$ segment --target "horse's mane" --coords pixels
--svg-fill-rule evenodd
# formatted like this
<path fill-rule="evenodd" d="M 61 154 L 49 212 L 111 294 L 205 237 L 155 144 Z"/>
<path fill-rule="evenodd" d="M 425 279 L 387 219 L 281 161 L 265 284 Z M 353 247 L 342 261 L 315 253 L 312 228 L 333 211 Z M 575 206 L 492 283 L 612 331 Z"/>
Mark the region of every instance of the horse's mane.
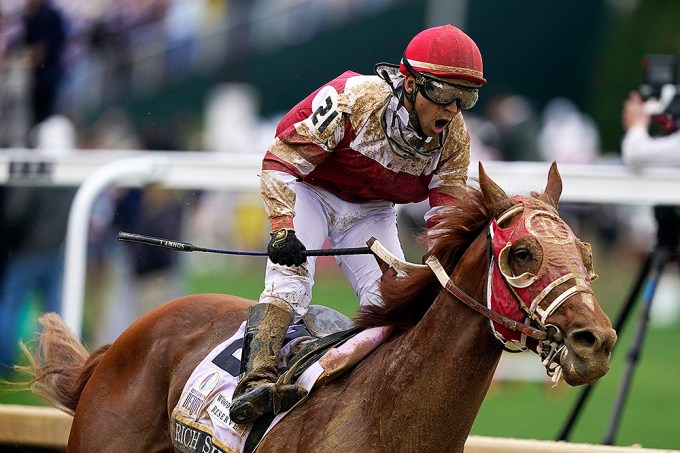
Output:
<path fill-rule="evenodd" d="M 410 272 L 408 276 L 391 278 L 384 276 L 381 282 L 381 289 L 383 300 L 383 306 L 362 306 L 354 321 L 359 327 L 393 326 L 393 333 L 406 330 L 415 325 L 423 316 L 442 289 L 433 272 L 428 267 Z M 420 241 L 432 243 L 432 247 L 429 253 L 437 258 L 450 275 L 465 251 L 492 219 L 493 213 L 484 205 L 482 192 L 478 189 L 469 186 L 467 196 L 455 205 L 443 208 L 437 217 L 434 228 L 418 237 Z M 517 203 L 512 198 L 508 199 L 493 209 L 502 212 Z M 531 193 L 534 197 L 548 201 L 544 194 Z"/>

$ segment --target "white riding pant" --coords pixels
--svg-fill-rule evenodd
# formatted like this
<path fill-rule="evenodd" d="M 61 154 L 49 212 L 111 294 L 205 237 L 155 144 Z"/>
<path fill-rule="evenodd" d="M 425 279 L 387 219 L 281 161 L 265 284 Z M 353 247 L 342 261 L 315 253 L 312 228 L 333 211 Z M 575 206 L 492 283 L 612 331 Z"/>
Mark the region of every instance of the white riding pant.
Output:
<path fill-rule="evenodd" d="M 393 203 L 386 201 L 377 201 L 365 203 L 349 203 L 322 189 L 296 181 L 296 196 L 294 225 L 297 236 L 307 249 L 321 249 L 326 239 L 329 239 L 331 248 L 346 248 L 363 247 L 370 238 L 374 237 L 392 253 L 403 260 L 404 256 L 398 236 L 396 211 Z M 298 320 L 306 313 L 311 300 L 315 271 L 316 257 L 308 257 L 305 264 L 295 267 L 274 264 L 268 259 L 265 278 L 265 288 L 260 297 L 260 302 L 267 302 L 274 298 L 285 300 L 294 311 L 294 320 Z M 374 256 L 368 255 L 342 255 L 334 257 L 357 296 L 361 305 L 382 304 L 379 283 L 382 273 Z"/>

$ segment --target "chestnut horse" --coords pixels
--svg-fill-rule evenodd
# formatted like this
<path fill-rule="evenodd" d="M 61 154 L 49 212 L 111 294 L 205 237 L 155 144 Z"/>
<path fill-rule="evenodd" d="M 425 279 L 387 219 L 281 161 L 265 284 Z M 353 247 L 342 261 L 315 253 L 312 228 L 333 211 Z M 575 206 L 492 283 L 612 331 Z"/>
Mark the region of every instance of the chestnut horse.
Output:
<path fill-rule="evenodd" d="M 522 309 L 517 327 L 544 334 L 526 343 L 539 352 L 548 370 L 559 374 L 571 385 L 593 383 L 607 372 L 616 334 L 590 291 L 592 264 L 588 249 L 558 217 L 556 208 L 563 184 L 553 162 L 544 193 L 511 198 L 487 176 L 480 164 L 479 190 L 471 188 L 468 200 L 444 211 L 436 231 L 431 231 L 430 262 L 438 262 L 447 273 L 436 275 L 429 267 L 417 268 L 405 276 L 394 273 L 383 281 L 384 308 L 361 311 L 355 320 L 359 326 L 392 325 L 391 336 L 360 363 L 336 379 L 316 389 L 273 428 L 259 446 L 259 452 L 383 452 L 462 451 L 502 353 L 503 345 L 499 340 L 514 334 L 512 322 L 504 327 L 479 314 L 487 305 L 471 308 L 460 300 L 489 301 L 498 290 L 505 288 L 500 304 Z M 214 347 L 233 334 L 245 319 L 252 301 L 229 295 L 199 294 L 170 301 L 138 319 L 113 344 L 102 347 L 90 356 L 57 315 L 49 314 L 42 317 L 43 329 L 37 349 L 30 354 L 33 388 L 55 406 L 74 415 L 67 452 L 173 452 L 169 418 L 193 369 Z M 540 234 L 572 239 L 552 247 Z M 502 235 L 501 251 L 490 243 Z M 536 215 L 531 222 L 525 217 L 530 207 Z M 490 282 L 492 275 L 503 275 L 502 281 Z M 546 276 L 559 276 L 547 282 Z"/>

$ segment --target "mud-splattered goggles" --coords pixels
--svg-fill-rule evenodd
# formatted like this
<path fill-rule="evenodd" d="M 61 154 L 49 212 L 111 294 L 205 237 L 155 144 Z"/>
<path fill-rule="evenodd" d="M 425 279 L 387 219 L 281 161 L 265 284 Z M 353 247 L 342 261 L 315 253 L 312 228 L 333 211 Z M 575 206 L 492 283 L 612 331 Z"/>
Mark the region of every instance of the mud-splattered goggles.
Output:
<path fill-rule="evenodd" d="M 434 103 L 442 105 L 448 105 L 455 102 L 460 109 L 467 110 L 473 107 L 476 103 L 478 99 L 478 89 L 461 85 L 454 84 L 435 79 L 417 71 L 413 68 L 405 55 L 402 61 L 407 70 L 414 78 L 416 84 L 420 91 L 426 99 Z"/>

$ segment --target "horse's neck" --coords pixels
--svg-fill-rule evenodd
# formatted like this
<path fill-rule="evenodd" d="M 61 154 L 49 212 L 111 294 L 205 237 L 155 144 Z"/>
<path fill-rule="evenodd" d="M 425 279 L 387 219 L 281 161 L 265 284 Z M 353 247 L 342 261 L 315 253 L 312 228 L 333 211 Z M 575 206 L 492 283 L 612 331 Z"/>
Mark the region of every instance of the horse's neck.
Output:
<path fill-rule="evenodd" d="M 418 325 L 396 341 L 399 371 L 394 374 L 394 384 L 403 394 L 401 401 L 418 407 L 397 409 L 414 411 L 413 418 L 431 438 L 432 446 L 436 446 L 440 442 L 446 442 L 454 430 L 463 439 L 467 436 L 487 392 L 501 353 L 501 347 L 491 335 L 486 325 L 488 320 L 443 290 Z M 459 263 L 458 269 L 468 269 L 467 276 L 453 276 L 459 286 L 478 301 L 482 300 L 484 288 L 484 271 L 480 272 L 480 262 L 484 262 L 484 244 L 480 244 L 478 253 L 471 250 Z"/>

